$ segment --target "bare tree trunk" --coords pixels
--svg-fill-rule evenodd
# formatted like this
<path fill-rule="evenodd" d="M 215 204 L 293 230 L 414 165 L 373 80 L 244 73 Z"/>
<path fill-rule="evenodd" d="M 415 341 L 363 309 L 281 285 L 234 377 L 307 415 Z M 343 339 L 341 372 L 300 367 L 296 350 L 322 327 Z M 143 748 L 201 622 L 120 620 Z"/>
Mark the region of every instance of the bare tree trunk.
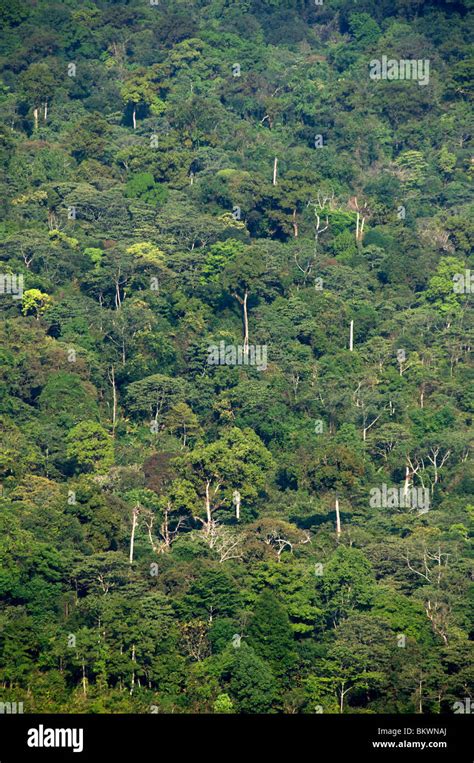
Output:
<path fill-rule="evenodd" d="M 354 322 L 355 321 L 351 320 L 350 325 L 350 331 L 349 346 L 349 350 L 352 351 L 353 351 L 353 338 L 354 326 Z"/>
<path fill-rule="evenodd" d="M 134 131 L 135 130 L 137 125 L 136 122 L 136 108 L 134 105 L 132 115 L 133 126 Z"/>
<path fill-rule="evenodd" d="M 356 242 L 359 244 L 363 239 L 365 222 L 368 211 L 366 205 L 359 206 L 357 197 L 353 197 L 349 202 L 349 207 L 355 211 L 356 211 L 356 230 L 355 234 Z"/>
<path fill-rule="evenodd" d="M 294 232 L 294 236 L 295 238 L 298 237 L 298 232 L 299 232 L 297 219 L 296 218 L 296 209 L 293 210 L 292 223 Z"/>
<path fill-rule="evenodd" d="M 48 121 L 47 120 L 48 110 L 48 105 L 47 100 L 44 104 L 44 122 Z"/>
<path fill-rule="evenodd" d="M 276 157 L 274 158 L 273 175 L 273 186 L 276 186 L 277 182 L 277 174 L 278 158 Z"/>
<path fill-rule="evenodd" d="M 244 329 L 244 354 L 248 354 L 249 348 L 249 336 L 248 317 L 247 304 L 248 296 L 248 292 L 246 291 L 244 296 L 243 305 Z"/>
<path fill-rule="evenodd" d="M 344 699 L 345 693 L 344 689 L 345 683 L 343 682 L 341 686 L 340 695 L 340 714 L 343 714 L 344 704 Z"/>
<path fill-rule="evenodd" d="M 329 225 L 328 216 L 326 216 L 326 222 L 325 226 L 321 229 L 320 221 L 320 217 L 318 213 L 314 209 L 316 221 L 315 238 L 315 246 L 316 248 L 319 240 L 319 236 L 328 229 Z"/>
<path fill-rule="evenodd" d="M 116 293 L 115 296 L 115 307 L 117 311 L 121 306 L 121 303 L 120 286 L 119 278 L 116 279 L 115 286 Z M 120 273 L 119 276 L 120 278 Z"/>
<path fill-rule="evenodd" d="M 249 348 L 249 337 L 248 314 L 247 304 L 248 300 L 248 292 L 246 289 L 243 300 L 237 293 L 233 295 L 242 306 L 243 310 L 244 336 L 244 343 L 243 347 L 245 355 L 248 354 Z"/>
<path fill-rule="evenodd" d="M 233 494 L 234 503 L 235 507 L 235 515 L 237 522 L 240 518 L 240 514 L 241 498 L 239 491 L 235 490 Z"/>
<path fill-rule="evenodd" d="M 135 667 L 133 667 L 132 675 L 131 684 L 130 694 L 132 694 L 134 689 L 135 679 Z M 136 659 L 135 644 L 133 644 L 132 647 L 132 661 L 135 665 Z"/>
<path fill-rule="evenodd" d="M 38 128 L 38 108 L 35 108 L 33 112 L 34 117 L 35 129 L 36 131 Z"/>
<path fill-rule="evenodd" d="M 341 524 L 339 506 L 339 501 L 337 497 L 336 497 L 335 501 L 336 523 L 336 536 L 337 540 L 339 540 L 341 533 Z"/>
<path fill-rule="evenodd" d="M 405 498 L 407 496 L 410 483 L 410 470 L 408 465 L 406 465 L 405 472 L 405 477 L 403 494 Z"/>
<path fill-rule="evenodd" d="M 210 530 L 212 518 L 211 513 L 210 488 L 210 483 L 209 479 L 206 483 L 206 489 L 205 502 L 206 514 L 208 527 Z"/>
<path fill-rule="evenodd" d="M 87 682 L 85 670 L 85 661 L 83 657 L 82 662 L 82 681 L 83 693 L 86 698 L 87 695 Z"/>
<path fill-rule="evenodd" d="M 113 399 L 112 426 L 112 437 L 115 438 L 115 434 L 117 415 L 117 392 L 116 387 L 114 370 L 114 366 L 112 364 L 111 369 L 109 376 L 112 385 Z"/>
<path fill-rule="evenodd" d="M 373 419 L 371 423 L 367 426 L 366 427 L 367 422 L 365 419 L 363 430 L 363 439 L 364 443 L 366 441 L 367 433 L 372 426 L 380 419 L 381 415 L 380 413 L 375 419 Z"/>
<path fill-rule="evenodd" d="M 356 240 L 359 244 L 363 239 L 365 221 L 365 217 L 361 215 L 359 211 L 357 211 L 356 226 Z"/>
<path fill-rule="evenodd" d="M 165 544 L 168 549 L 171 544 L 171 540 L 169 530 L 169 503 L 164 512 L 164 517 L 161 529 Z"/>
<path fill-rule="evenodd" d="M 130 540 L 130 546 L 129 563 L 132 564 L 133 562 L 135 533 L 138 521 L 139 508 L 138 504 L 133 508 L 132 515 L 132 526 Z"/>

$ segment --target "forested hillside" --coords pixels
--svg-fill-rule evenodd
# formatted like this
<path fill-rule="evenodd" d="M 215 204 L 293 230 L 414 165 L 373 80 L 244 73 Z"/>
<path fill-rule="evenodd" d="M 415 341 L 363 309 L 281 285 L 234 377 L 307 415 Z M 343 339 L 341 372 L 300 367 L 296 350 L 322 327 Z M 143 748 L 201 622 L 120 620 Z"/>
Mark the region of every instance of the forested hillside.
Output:
<path fill-rule="evenodd" d="M 24 702 L 24 713 L 469 713 L 474 676 L 472 531 L 474 512 L 472 461 L 473 349 L 472 65 L 473 1 L 373 0 L 120 0 L 1 0 L 0 97 L 1 118 L 0 329 L 0 561 L 0 702 Z M 404 77 L 389 61 L 419 62 Z"/>

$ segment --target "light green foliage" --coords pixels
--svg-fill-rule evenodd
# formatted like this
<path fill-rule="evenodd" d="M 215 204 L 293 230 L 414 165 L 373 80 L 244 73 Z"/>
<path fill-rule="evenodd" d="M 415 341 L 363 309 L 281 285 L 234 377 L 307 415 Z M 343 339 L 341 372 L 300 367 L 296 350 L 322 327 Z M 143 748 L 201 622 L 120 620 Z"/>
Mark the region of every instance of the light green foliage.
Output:
<path fill-rule="evenodd" d="M 127 394 L 128 406 L 131 412 L 142 414 L 149 414 L 156 421 L 166 413 L 173 404 L 184 396 L 185 384 L 181 379 L 174 379 L 161 374 L 156 374 L 132 383 L 127 389 Z"/>
<path fill-rule="evenodd" d="M 159 266 L 163 267 L 164 263 L 165 255 L 159 248 L 148 242 L 139 242 L 127 248 L 127 252 L 139 260 L 151 265 Z"/>
<path fill-rule="evenodd" d="M 240 0 L 236 2 L 117 0 L 54 3 L 0 0 L 0 181 L 2 185 L 0 295 L 0 701 L 24 701 L 24 713 L 272 714 L 283 713 L 450 714 L 472 685 L 472 546 L 473 278 L 471 1 L 369 0 Z M 370 79 L 370 61 L 386 56 L 395 60 L 430 60 L 430 80 Z M 429 497 L 429 509 L 371 500 L 390 488 L 418 490 Z M 250 353 L 216 358 L 215 347 L 240 349 L 248 335 Z M 258 347 L 267 360 L 251 362 Z"/>
<path fill-rule="evenodd" d="M 85 255 L 90 258 L 96 268 L 99 268 L 104 253 L 100 248 L 94 247 L 87 247 L 84 251 Z"/>
<path fill-rule="evenodd" d="M 52 297 L 38 289 L 30 289 L 23 292 L 22 303 L 22 313 L 25 315 L 32 314 L 36 316 L 37 321 L 41 315 L 46 311 L 53 301 Z"/>
<path fill-rule="evenodd" d="M 157 93 L 157 89 L 155 84 L 153 71 L 141 67 L 130 72 L 121 88 L 121 96 L 125 103 L 131 103 L 136 106 L 142 104 L 146 106 L 152 115 L 159 116 L 165 109 L 165 104 Z"/>
<path fill-rule="evenodd" d="M 235 712 L 235 708 L 233 703 L 231 699 L 228 694 L 222 693 L 224 694 L 219 694 L 214 703 L 213 708 L 214 712 L 218 714 L 226 714 Z"/>
<path fill-rule="evenodd" d="M 228 264 L 235 260 L 237 260 L 245 253 L 245 248 L 242 243 L 232 239 L 227 239 L 226 241 L 213 244 L 209 249 L 203 269 L 202 283 L 212 282 L 217 283 L 220 274 Z"/>
<path fill-rule="evenodd" d="M 228 509 L 232 504 L 232 495 L 235 489 L 241 492 L 242 504 L 254 504 L 263 490 L 269 473 L 274 467 L 274 460 L 257 435 L 250 429 L 241 430 L 233 426 L 218 440 L 208 445 L 198 446 L 193 449 L 187 458 L 193 470 L 193 478 L 199 491 L 204 494 L 208 483 L 214 493 L 216 509 L 224 506 Z"/>
<path fill-rule="evenodd" d="M 166 188 L 162 185 L 156 184 L 152 174 L 147 172 L 135 174 L 127 183 L 126 188 L 126 196 L 130 198 L 137 198 L 148 204 L 161 205 L 165 203 L 168 195 Z"/>
<path fill-rule="evenodd" d="M 100 472 L 104 471 L 113 464 L 114 456 L 113 445 L 109 435 L 101 425 L 92 421 L 83 421 L 71 429 L 67 436 L 67 446 L 66 453 L 67 457 L 75 462 L 80 471 L 95 471 Z"/>
<path fill-rule="evenodd" d="M 429 281 L 429 286 L 426 293 L 427 298 L 442 314 L 451 315 L 461 310 L 462 298 L 460 294 L 456 293 L 454 289 L 455 284 L 453 277 L 457 274 L 463 274 L 465 267 L 461 261 L 454 257 L 443 257 L 440 262 L 435 273 Z"/>

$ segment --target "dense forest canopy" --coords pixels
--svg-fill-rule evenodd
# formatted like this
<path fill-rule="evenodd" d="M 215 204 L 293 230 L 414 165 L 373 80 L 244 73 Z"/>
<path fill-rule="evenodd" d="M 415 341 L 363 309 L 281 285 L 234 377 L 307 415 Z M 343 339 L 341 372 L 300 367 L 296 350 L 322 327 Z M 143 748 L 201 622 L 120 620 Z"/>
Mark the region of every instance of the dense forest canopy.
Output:
<path fill-rule="evenodd" d="M 468 713 L 474 674 L 472 655 L 474 475 L 472 471 L 473 349 L 472 50 L 474 2 L 406 0 L 121 0 L 0 0 L 0 158 L 1 166 L 0 279 L 1 521 L 0 701 L 24 703 L 25 712 L 162 713 Z"/>

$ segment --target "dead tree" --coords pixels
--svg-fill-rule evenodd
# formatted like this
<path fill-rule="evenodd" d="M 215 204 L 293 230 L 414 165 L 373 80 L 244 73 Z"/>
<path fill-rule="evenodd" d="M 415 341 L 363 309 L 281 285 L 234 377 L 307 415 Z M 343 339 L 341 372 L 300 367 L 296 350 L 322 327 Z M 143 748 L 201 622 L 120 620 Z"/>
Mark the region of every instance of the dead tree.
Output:
<path fill-rule="evenodd" d="M 353 196 L 349 201 L 349 208 L 355 211 L 357 216 L 356 219 L 356 233 L 355 237 L 358 244 L 362 242 L 364 234 L 364 230 L 365 222 L 369 214 L 369 210 L 367 204 L 363 203 L 360 205 L 356 196 Z"/>
<path fill-rule="evenodd" d="M 129 561 L 130 565 L 133 563 L 135 534 L 138 523 L 138 519 L 140 512 L 140 506 L 137 502 L 132 511 L 132 523 L 130 539 L 130 544 Z"/>
<path fill-rule="evenodd" d="M 276 157 L 274 158 L 273 175 L 273 183 L 272 181 L 273 186 L 276 186 L 277 182 L 277 174 L 278 158 Z"/>
<path fill-rule="evenodd" d="M 336 537 L 337 541 L 339 541 L 341 533 L 341 523 L 339 505 L 339 501 L 337 496 L 335 500 L 336 523 Z"/>
<path fill-rule="evenodd" d="M 157 544 L 153 534 L 153 530 L 156 516 L 150 511 L 146 512 L 145 517 L 145 522 L 151 547 L 155 553 L 159 554 L 168 551 L 171 547 L 172 543 L 175 541 L 181 527 L 185 526 L 185 517 L 178 517 L 175 527 L 171 529 L 170 521 L 171 503 L 168 502 L 163 512 L 163 518 L 159 530 L 161 538 Z"/>
<path fill-rule="evenodd" d="M 117 392 L 115 376 L 114 368 L 113 364 L 108 372 L 108 377 L 112 387 L 113 402 L 112 411 L 112 437 L 115 438 L 115 434 L 117 418 Z"/>
<path fill-rule="evenodd" d="M 304 276 L 303 283 L 305 285 L 308 278 L 310 277 L 315 261 L 319 239 L 319 236 L 327 230 L 329 226 L 328 216 L 326 215 L 325 225 L 321 226 L 321 220 L 320 216 L 316 210 L 316 203 L 309 201 L 306 207 L 313 206 L 314 210 L 316 224 L 314 236 L 315 240 L 315 245 L 313 254 L 307 260 L 306 264 L 301 265 L 298 260 L 298 253 L 294 254 L 295 263 Z M 294 236 L 297 237 L 297 231 Z"/>
<path fill-rule="evenodd" d="M 249 351 L 249 334 L 248 313 L 248 309 L 247 305 L 248 301 L 248 292 L 249 291 L 245 290 L 243 299 L 237 292 L 233 293 L 234 298 L 241 304 L 243 312 L 244 338 L 243 351 L 246 356 Z"/>

